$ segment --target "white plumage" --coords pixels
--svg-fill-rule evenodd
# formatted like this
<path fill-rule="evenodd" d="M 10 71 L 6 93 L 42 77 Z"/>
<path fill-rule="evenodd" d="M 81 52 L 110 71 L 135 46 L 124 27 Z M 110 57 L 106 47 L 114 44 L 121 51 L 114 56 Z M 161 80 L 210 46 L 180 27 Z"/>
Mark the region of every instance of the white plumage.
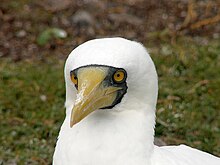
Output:
<path fill-rule="evenodd" d="M 183 145 L 177 146 L 172 146 L 158 147 L 153 144 L 154 137 L 155 115 L 158 88 L 157 75 L 154 64 L 146 50 L 141 44 L 121 38 L 107 38 L 105 39 L 97 39 L 89 41 L 81 45 L 72 51 L 66 62 L 65 69 L 66 93 L 66 117 L 60 131 L 53 159 L 53 165 L 208 165 L 220 165 L 220 159 L 209 154 Z M 127 73 L 127 84 L 128 88 L 126 93 L 120 102 L 111 109 L 97 110 L 93 112 L 71 128 L 70 125 L 71 112 L 74 106 L 77 95 L 77 91 L 72 82 L 70 76 L 71 71 L 80 67 L 92 64 L 99 65 L 105 65 L 125 69 Z"/>

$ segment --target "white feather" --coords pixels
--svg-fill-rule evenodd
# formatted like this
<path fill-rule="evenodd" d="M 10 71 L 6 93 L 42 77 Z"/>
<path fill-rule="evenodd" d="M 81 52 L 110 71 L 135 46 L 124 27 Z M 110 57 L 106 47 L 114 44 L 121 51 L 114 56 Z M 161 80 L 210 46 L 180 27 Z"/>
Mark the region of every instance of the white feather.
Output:
<path fill-rule="evenodd" d="M 154 135 L 155 115 L 158 87 L 157 76 L 154 64 L 146 50 L 141 44 L 121 38 L 107 38 L 105 39 L 98 39 L 89 41 L 81 45 L 72 51 L 66 62 L 65 69 L 66 93 L 66 117 L 60 131 L 53 159 L 53 165 L 175 165 L 205 165 L 209 164 L 216 165 L 220 165 L 220 159 L 204 152 L 182 145 L 178 146 L 158 147 L 153 145 Z M 76 98 L 76 90 L 70 79 L 70 71 L 76 68 L 92 64 L 96 64 L 105 65 L 123 68 L 127 71 L 128 75 L 127 81 L 128 87 L 127 92 L 120 103 L 116 105 L 113 109 L 107 110 L 98 110 L 94 112 L 77 124 L 70 128 L 70 114 Z"/>

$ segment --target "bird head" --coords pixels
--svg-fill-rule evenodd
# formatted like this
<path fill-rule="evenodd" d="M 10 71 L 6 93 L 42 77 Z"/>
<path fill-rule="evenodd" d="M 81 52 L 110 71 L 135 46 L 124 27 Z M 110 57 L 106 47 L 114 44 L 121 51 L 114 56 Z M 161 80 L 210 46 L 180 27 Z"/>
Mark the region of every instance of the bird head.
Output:
<path fill-rule="evenodd" d="M 156 105 L 158 87 L 156 70 L 154 64 L 146 50 L 141 44 L 121 38 L 106 38 L 102 39 L 97 39 L 88 41 L 74 49 L 69 56 L 66 62 L 65 67 L 66 95 L 66 106 L 69 111 L 67 112 L 70 117 L 70 125 L 71 127 L 79 122 L 95 111 L 112 111 L 116 112 L 134 110 L 138 110 L 141 105 L 148 105 L 154 110 Z M 148 113 L 155 113 L 155 111 Z"/>

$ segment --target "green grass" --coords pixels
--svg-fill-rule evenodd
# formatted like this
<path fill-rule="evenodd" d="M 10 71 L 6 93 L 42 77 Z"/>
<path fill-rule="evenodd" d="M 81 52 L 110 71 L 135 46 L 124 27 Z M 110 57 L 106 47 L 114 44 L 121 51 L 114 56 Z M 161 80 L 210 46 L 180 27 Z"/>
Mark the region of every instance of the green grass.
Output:
<path fill-rule="evenodd" d="M 219 41 L 210 41 L 208 45 L 201 45 L 189 39 L 178 40 L 176 44 L 171 45 L 167 42 L 162 43 L 161 45 L 147 44 L 157 67 L 159 78 L 159 97 L 157 109 L 157 118 L 156 136 L 160 137 L 169 144 L 176 144 L 183 143 L 214 154 L 220 156 L 220 89 L 220 48 Z M 1 59 L 0 64 L 0 141 L 0 160 L 6 163 L 14 159 L 19 164 L 50 164 L 58 132 L 65 115 L 64 106 L 65 93 L 63 75 L 63 69 L 64 61 L 52 59 L 48 59 L 44 62 L 36 61 L 23 61 L 15 63 L 8 59 Z"/>
<path fill-rule="evenodd" d="M 159 80 L 159 99 L 157 109 L 158 109 L 157 114 L 158 119 L 156 131 L 156 136 L 161 136 L 168 144 L 175 144 L 184 143 L 197 148 L 214 154 L 220 156 L 220 96 L 219 98 L 220 90 L 220 48 L 219 41 L 210 41 L 208 45 L 200 45 L 189 39 L 186 39 L 177 41 L 177 44 L 171 46 L 164 43 L 160 48 L 153 52 L 154 56 L 153 56 L 158 70 Z"/>
<path fill-rule="evenodd" d="M 64 117 L 64 106 L 63 106 L 65 95 L 63 75 L 63 63 L 59 63 L 54 60 L 50 63 L 30 62 L 24 62 L 14 63 L 8 60 L 3 60 L 0 64 L 0 74 L 1 78 L 0 85 L 0 120 L 1 124 L 0 139 L 1 143 L 0 148 L 0 154 L 3 160 L 6 162 L 11 159 L 16 159 L 19 165 L 29 162 L 31 164 L 47 164 L 51 161 L 53 150 L 58 132 L 60 126 Z"/>

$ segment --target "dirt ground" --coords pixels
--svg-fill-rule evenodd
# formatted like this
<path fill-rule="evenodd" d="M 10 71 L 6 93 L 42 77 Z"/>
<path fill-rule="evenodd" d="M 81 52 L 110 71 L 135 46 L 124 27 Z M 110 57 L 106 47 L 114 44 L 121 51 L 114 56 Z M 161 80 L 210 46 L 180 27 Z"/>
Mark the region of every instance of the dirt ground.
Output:
<path fill-rule="evenodd" d="M 75 47 L 81 43 L 90 39 L 111 36 L 121 36 L 130 39 L 137 40 L 145 44 L 153 42 L 160 43 L 162 37 L 166 37 L 172 44 L 178 36 L 182 36 L 219 38 L 220 28 L 220 1 L 214 0 L 205 1 L 201 0 L 156 0 L 109 0 L 105 0 L 101 1 L 97 0 L 44 0 L 40 1 L 34 0 L 24 0 L 14 1 L 2 0 L 0 3 L 0 58 L 7 57 L 11 58 L 15 61 L 26 59 L 31 59 L 35 58 L 43 60 L 46 56 L 55 56 L 61 58 L 65 58 L 68 53 Z M 60 28 L 68 35 L 63 40 L 52 36 L 46 43 L 40 45 L 37 41 L 40 35 L 49 28 Z"/>

